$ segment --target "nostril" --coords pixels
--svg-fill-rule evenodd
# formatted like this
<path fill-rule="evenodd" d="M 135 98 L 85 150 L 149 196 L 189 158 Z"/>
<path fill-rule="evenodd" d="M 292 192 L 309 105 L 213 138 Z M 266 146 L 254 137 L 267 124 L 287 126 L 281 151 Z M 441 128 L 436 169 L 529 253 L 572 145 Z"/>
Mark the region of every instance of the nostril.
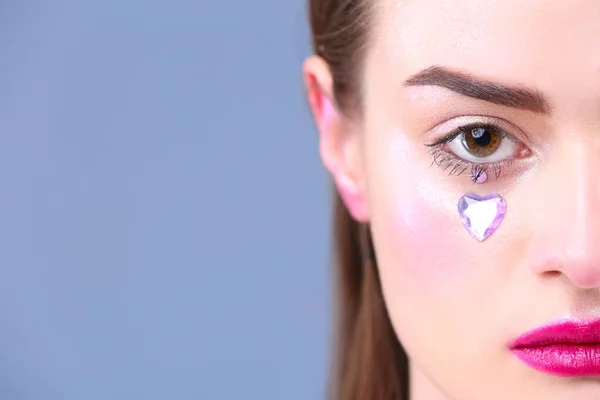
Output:
<path fill-rule="evenodd" d="M 561 275 L 563 274 L 559 271 L 555 270 L 553 270 L 545 272 L 545 276 L 549 278 L 553 278 Z"/>

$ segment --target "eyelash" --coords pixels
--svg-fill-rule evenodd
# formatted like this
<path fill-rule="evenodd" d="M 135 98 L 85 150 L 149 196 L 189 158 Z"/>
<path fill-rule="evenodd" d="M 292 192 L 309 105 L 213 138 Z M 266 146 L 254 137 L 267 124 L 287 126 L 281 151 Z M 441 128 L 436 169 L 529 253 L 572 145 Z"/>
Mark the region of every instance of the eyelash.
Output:
<path fill-rule="evenodd" d="M 502 132 L 503 138 L 514 139 L 495 124 L 473 123 L 460 126 L 448 135 L 426 146 L 431 148 L 430 154 L 433 160 L 431 165 L 437 165 L 445 171 L 450 170 L 449 176 L 458 176 L 463 174 L 470 169 L 473 182 L 475 182 L 483 172 L 489 175 L 490 171 L 496 179 L 500 178 L 503 171 L 513 160 L 504 160 L 499 162 L 487 163 L 474 163 L 463 159 L 448 151 L 444 150 L 445 145 L 457 138 L 458 136 L 476 128 L 492 129 L 497 131 Z"/>

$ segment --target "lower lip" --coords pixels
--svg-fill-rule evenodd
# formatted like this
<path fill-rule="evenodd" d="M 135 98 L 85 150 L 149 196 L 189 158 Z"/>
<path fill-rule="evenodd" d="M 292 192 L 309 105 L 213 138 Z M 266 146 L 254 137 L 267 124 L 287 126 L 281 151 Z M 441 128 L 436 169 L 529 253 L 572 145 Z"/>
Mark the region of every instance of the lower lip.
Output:
<path fill-rule="evenodd" d="M 525 347 L 513 348 L 512 352 L 524 362 L 531 367 L 542 372 L 560 376 L 569 377 L 594 376 L 600 375 L 600 343 L 588 344 L 570 344 L 554 344 L 536 347 Z"/>

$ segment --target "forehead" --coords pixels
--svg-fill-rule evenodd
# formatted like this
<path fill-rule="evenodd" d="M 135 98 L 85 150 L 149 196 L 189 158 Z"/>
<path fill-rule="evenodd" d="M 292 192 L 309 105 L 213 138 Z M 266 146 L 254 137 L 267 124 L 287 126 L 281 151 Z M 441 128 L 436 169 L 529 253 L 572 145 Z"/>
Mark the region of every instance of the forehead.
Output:
<path fill-rule="evenodd" d="M 372 45 L 367 66 L 378 69 L 378 76 L 386 68 L 392 68 L 388 72 L 403 78 L 434 65 L 440 65 L 476 74 L 480 77 L 559 91 L 557 85 L 585 86 L 586 90 L 597 89 L 600 93 L 600 1 L 566 0 L 381 0 L 375 8 L 375 22 L 372 33 Z"/>

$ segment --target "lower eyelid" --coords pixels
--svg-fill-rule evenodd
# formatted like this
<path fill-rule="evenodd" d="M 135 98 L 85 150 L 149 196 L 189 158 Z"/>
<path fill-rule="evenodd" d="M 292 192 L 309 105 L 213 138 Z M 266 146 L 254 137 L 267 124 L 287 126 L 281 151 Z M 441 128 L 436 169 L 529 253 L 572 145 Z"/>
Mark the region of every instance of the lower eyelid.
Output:
<path fill-rule="evenodd" d="M 443 145 L 431 150 L 431 155 L 433 159 L 432 165 L 436 165 L 439 167 L 450 176 L 468 175 L 470 180 L 473 173 L 478 170 L 482 170 L 487 172 L 488 177 L 498 179 L 508 172 L 511 176 L 514 171 L 512 168 L 517 160 L 512 159 L 504 160 L 499 162 L 485 163 L 477 163 L 462 159 L 453 153 L 443 149 Z"/>

